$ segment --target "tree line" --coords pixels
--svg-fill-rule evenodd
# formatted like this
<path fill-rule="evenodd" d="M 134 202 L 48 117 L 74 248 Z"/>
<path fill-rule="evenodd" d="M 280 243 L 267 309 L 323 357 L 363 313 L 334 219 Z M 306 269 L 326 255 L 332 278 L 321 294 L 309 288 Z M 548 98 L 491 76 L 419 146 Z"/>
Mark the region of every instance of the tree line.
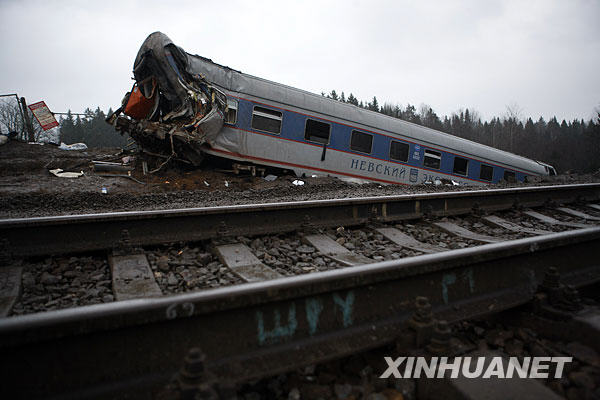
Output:
<path fill-rule="evenodd" d="M 380 105 L 375 95 L 370 102 L 360 101 L 351 93 L 346 97 L 343 91 L 339 96 L 333 89 L 329 94 L 321 93 L 322 96 L 353 105 L 447 133 L 479 143 L 545 162 L 554 166 L 559 173 L 569 171 L 586 173 L 600 170 L 600 111 L 595 120 L 558 121 L 556 116 L 547 121 L 541 117 L 535 121 L 530 117 L 523 120 L 519 107 L 515 105 L 508 106 L 506 115 L 501 118 L 496 116 L 489 121 L 482 121 L 477 111 L 467 109 L 458 111 L 450 116 L 439 117 L 429 105 L 421 105 L 418 110 L 414 105 L 409 104 L 405 107 L 395 104 L 384 103 Z"/>
<path fill-rule="evenodd" d="M 58 119 L 59 127 L 44 131 L 29 109 L 26 110 L 33 126 L 34 138 L 35 142 L 59 144 L 63 142 L 67 144 L 84 143 L 89 147 L 125 147 L 129 140 L 129 136 L 120 134 L 112 126 L 105 122 L 106 114 L 98 107 L 93 111 L 88 107 L 82 115 L 75 115 L 69 110 L 66 116 L 62 116 Z M 23 118 L 22 109 L 13 98 L 0 98 L 0 134 L 12 135 L 13 131 L 16 139 L 22 141 L 27 141 L 28 137 Z M 109 113 L 113 112 L 109 108 Z"/>
<path fill-rule="evenodd" d="M 88 107 L 84 112 L 82 117 L 78 115 L 74 117 L 70 110 L 65 117 L 60 118 L 60 140 L 67 144 L 83 142 L 89 147 L 122 147 L 126 146 L 129 140 L 129 135 L 122 135 L 106 122 L 106 114 L 98 107 L 93 111 Z M 109 109 L 109 114 L 113 111 Z"/>
<path fill-rule="evenodd" d="M 460 110 L 450 116 L 439 117 L 429 105 L 421 105 L 418 110 L 414 105 L 408 104 L 404 107 L 400 105 L 387 103 L 380 105 L 376 97 L 367 103 L 357 99 L 351 92 L 346 98 L 344 91 L 339 95 L 333 89 L 329 94 L 321 93 L 323 96 L 396 118 L 445 132 L 456 136 L 551 164 L 560 172 L 570 171 L 584 173 L 600 171 L 600 112 L 595 120 L 558 121 L 556 116 L 547 121 L 541 117 L 534 121 L 531 117 L 523 119 L 517 105 L 508 106 L 506 115 L 502 117 L 495 117 L 488 121 L 482 121 L 478 113 L 468 109 Z M 50 142 L 64 142 L 68 144 L 82 142 L 91 147 L 122 147 L 127 145 L 130 136 L 120 134 L 110 125 L 105 122 L 106 114 L 98 107 L 94 110 L 86 109 L 83 117 L 74 115 L 69 111 L 66 116 L 59 119 L 60 129 L 43 132 L 33 117 L 36 140 Z M 16 131 L 24 138 L 21 113 L 16 104 L 0 102 L 0 128 L 3 132 Z"/>

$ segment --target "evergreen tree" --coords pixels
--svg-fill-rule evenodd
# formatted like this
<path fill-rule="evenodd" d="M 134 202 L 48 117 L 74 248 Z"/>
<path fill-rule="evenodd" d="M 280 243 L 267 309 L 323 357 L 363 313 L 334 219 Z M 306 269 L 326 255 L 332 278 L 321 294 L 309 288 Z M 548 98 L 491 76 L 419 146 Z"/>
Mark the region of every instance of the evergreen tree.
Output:
<path fill-rule="evenodd" d="M 398 104 L 394 105 L 385 103 L 380 107 L 376 98 L 366 104 L 350 93 L 346 101 L 351 104 L 410 122 L 425 126 L 500 149 L 510 151 L 530 158 L 544 161 L 552 165 L 560 172 L 570 170 L 585 172 L 592 172 L 600 170 L 600 111 L 594 119 L 587 122 L 580 120 L 558 122 L 555 116 L 547 122 L 541 117 L 535 122 L 530 118 L 521 118 L 522 110 L 516 105 L 507 106 L 507 112 L 502 118 L 494 117 L 482 123 L 478 113 L 472 109 L 460 110 L 450 116 L 438 117 L 432 107 L 422 104 L 418 113 L 413 105 L 409 104 L 403 110 Z M 61 122 L 67 132 L 69 129 L 69 121 Z M 328 98 L 337 98 L 336 92 L 332 91 Z M 344 92 L 338 100 L 344 101 Z M 77 130 L 78 122 L 73 126 Z"/>
<path fill-rule="evenodd" d="M 377 100 L 375 96 L 374 95 L 372 102 L 368 103 L 367 107 L 369 110 L 379 112 L 379 105 Z"/>
<path fill-rule="evenodd" d="M 124 147 L 127 143 L 128 135 L 121 135 L 110 125 L 105 122 L 106 115 L 99 107 L 94 111 L 88 108 L 84 112 L 84 119 L 78 116 L 74 120 L 70 110 L 65 118 L 62 118 L 60 122 L 60 140 L 68 144 L 83 142 L 90 147 Z"/>
<path fill-rule="evenodd" d="M 420 124 L 421 122 L 420 118 L 416 112 L 416 108 L 412 105 L 411 104 L 407 104 L 407 106 L 404 110 L 402 114 L 402 119 L 409 122 Z"/>
<path fill-rule="evenodd" d="M 359 104 L 358 101 L 351 92 L 348 97 L 347 102 L 356 106 L 360 105 Z"/>

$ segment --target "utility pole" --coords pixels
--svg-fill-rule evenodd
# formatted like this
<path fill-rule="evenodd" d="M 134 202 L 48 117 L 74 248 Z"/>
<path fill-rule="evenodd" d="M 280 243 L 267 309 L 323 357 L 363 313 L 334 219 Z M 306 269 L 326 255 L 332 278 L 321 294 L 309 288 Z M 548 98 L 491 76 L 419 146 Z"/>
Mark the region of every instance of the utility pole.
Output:
<path fill-rule="evenodd" d="M 32 123 L 28 113 L 28 110 L 25 98 L 23 97 L 20 99 L 23 109 L 24 124 L 28 134 L 28 140 L 29 142 L 33 142 L 35 141 L 35 137 Z"/>

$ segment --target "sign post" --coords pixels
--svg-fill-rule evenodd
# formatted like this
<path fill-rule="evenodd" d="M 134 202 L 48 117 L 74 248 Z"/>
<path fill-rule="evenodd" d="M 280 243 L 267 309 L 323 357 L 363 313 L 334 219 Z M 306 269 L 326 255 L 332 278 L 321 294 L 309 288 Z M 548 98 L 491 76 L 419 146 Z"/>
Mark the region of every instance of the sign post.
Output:
<path fill-rule="evenodd" d="M 54 116 L 47 106 L 43 100 L 39 102 L 35 103 L 28 106 L 41 126 L 44 131 L 60 125 L 56 120 Z"/>

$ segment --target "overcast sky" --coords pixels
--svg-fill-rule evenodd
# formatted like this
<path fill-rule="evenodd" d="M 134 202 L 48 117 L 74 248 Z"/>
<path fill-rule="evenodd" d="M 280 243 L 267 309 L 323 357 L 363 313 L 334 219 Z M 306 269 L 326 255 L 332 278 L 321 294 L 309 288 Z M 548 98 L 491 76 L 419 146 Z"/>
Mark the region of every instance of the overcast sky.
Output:
<path fill-rule="evenodd" d="M 148 34 L 160 30 L 185 50 L 250 74 L 317 93 L 335 89 L 368 101 L 375 95 L 380 103 L 430 105 L 441 117 L 465 108 L 477 110 L 483 119 L 506 115 L 506 105 L 517 105 L 523 117 L 568 119 L 581 118 L 589 120 L 600 105 L 600 1 L 550 0 L 528 1 L 459 0 L 455 1 L 297 1 L 152 1 L 26 1 L 0 0 L 2 47 L 0 54 L 0 92 L 24 95 L 30 104 L 44 99 L 51 110 L 81 112 L 87 107 L 117 108 L 125 92 L 131 88 L 132 65 L 138 49 Z"/>

